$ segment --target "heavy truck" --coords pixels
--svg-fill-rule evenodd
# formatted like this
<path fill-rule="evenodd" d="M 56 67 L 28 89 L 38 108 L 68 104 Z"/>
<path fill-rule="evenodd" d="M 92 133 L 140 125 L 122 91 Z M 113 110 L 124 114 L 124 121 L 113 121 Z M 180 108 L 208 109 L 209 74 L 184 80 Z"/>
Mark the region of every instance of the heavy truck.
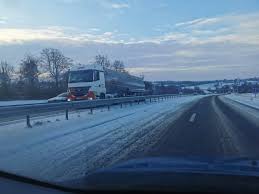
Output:
<path fill-rule="evenodd" d="M 106 68 L 96 64 L 90 65 L 81 65 L 69 70 L 68 89 L 68 101 L 79 100 L 90 100 L 99 98 L 100 99 L 116 97 L 130 96 L 139 95 L 144 95 L 150 92 L 145 89 L 145 84 L 143 79 L 139 77 L 131 75 L 125 72 L 120 72 Z"/>

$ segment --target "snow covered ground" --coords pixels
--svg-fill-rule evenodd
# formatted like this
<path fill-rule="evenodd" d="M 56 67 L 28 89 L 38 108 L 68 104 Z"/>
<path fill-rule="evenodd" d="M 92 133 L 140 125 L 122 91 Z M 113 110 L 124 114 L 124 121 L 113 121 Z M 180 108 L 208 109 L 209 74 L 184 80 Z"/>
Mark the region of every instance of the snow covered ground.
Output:
<path fill-rule="evenodd" d="M 202 90 L 207 90 L 209 89 L 214 90 L 216 89 L 215 84 L 216 86 L 217 82 L 213 82 L 213 83 L 202 84 L 194 86 L 189 86 L 185 88 L 189 88 L 194 89 L 196 87 L 198 87 Z M 231 83 L 225 83 L 221 82 L 223 83 L 218 83 L 220 84 L 219 87 L 221 87 L 227 85 L 231 86 L 234 84 L 230 82 Z"/>
<path fill-rule="evenodd" d="M 74 112 L 69 114 L 69 120 L 65 120 L 65 115 L 59 115 L 41 118 L 32 121 L 33 128 L 25 128 L 25 121 L 4 126 L 0 126 L 0 152 L 1 156 L 0 163 L 0 169 L 3 170 L 39 179 L 51 181 L 62 181 L 82 177 L 85 173 L 90 172 L 98 168 L 104 167 L 129 158 L 136 157 L 144 152 L 158 140 L 166 129 L 170 122 L 178 116 L 187 108 L 189 104 L 203 97 L 204 96 L 190 96 L 185 97 L 170 99 L 158 102 L 136 104 L 132 106 L 128 105 L 120 109 L 120 106 L 112 107 L 109 112 L 106 107 L 93 111 L 93 114 L 89 114 L 89 110 Z"/>
<path fill-rule="evenodd" d="M 255 95 L 251 93 L 247 93 L 243 94 L 234 94 L 226 95 L 225 97 L 241 103 L 246 105 L 254 107 L 259 109 L 259 93 L 256 98 Z"/>
<path fill-rule="evenodd" d="M 184 87 L 187 88 L 194 89 L 196 87 L 198 87 L 202 90 L 206 90 L 210 89 L 215 90 L 216 89 L 215 86 L 216 83 L 210 83 L 206 84 L 202 84 L 193 86 L 188 86 Z"/>
<path fill-rule="evenodd" d="M 14 100 L 12 101 L 0 101 L 0 106 L 4 106 L 17 105 L 30 104 L 43 103 L 47 103 L 47 100 Z"/>

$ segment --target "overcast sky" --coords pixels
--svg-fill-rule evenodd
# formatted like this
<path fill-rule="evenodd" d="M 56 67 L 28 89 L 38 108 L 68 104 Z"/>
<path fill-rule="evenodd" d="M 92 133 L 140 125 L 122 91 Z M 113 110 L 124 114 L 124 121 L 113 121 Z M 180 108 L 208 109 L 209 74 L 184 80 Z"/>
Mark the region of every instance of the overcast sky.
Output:
<path fill-rule="evenodd" d="M 252 77 L 259 76 L 259 0 L 185 0 L 130 0 L 126 1 L 106 0 L 0 0 L 0 60 L 5 60 L 15 65 L 19 63 L 25 54 L 39 55 L 41 49 L 48 47 L 58 48 L 67 56 L 78 62 L 87 64 L 98 54 L 108 55 L 111 59 L 121 59 L 125 62 L 129 71 L 137 75 L 144 74 L 147 80 L 203 80 Z"/>

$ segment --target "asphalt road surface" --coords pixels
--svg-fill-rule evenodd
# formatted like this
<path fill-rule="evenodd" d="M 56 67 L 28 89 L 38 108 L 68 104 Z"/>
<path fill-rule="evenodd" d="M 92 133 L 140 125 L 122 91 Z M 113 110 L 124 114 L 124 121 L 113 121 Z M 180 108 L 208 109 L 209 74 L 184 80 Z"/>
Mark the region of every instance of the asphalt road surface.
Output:
<path fill-rule="evenodd" d="M 167 131 L 161 139 L 145 156 L 197 156 L 220 157 L 240 157 L 238 156 L 247 157 L 259 157 L 259 127 L 258 118 L 254 117 L 259 115 L 259 111 L 237 103 L 231 102 L 223 97 L 215 96 L 209 96 L 201 99 L 187 111 L 175 122 L 171 124 Z"/>

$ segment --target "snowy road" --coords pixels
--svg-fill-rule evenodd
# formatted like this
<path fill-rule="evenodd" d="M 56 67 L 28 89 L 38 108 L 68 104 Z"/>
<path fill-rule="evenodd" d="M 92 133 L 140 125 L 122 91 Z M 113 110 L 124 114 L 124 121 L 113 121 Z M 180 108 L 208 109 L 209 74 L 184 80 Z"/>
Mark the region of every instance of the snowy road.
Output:
<path fill-rule="evenodd" d="M 67 122 L 62 114 L 60 115 L 43 118 L 33 121 L 33 128 L 26 128 L 24 123 L 17 123 L 6 126 L 1 126 L 0 131 L 0 141 L 1 145 L 0 150 L 1 156 L 0 165 L 0 169 L 20 174 L 39 179 L 54 181 L 61 181 L 83 177 L 85 173 L 90 172 L 98 168 L 107 166 L 117 162 L 123 160 L 140 155 L 145 152 L 153 145 L 157 142 L 166 130 L 167 126 L 180 116 L 192 104 L 203 97 L 199 96 L 186 97 L 170 99 L 163 101 L 124 107 L 112 107 L 110 111 L 106 109 L 97 109 L 92 115 L 87 111 L 74 112 Z"/>
<path fill-rule="evenodd" d="M 258 143 L 259 135 L 259 110 L 246 106 L 224 97 L 225 96 L 208 96 L 200 100 L 171 125 L 165 134 L 145 156 L 148 157 L 164 156 L 162 157 L 179 156 L 185 157 L 188 156 L 196 156 L 208 158 L 240 157 L 255 158 L 259 157 Z"/>

